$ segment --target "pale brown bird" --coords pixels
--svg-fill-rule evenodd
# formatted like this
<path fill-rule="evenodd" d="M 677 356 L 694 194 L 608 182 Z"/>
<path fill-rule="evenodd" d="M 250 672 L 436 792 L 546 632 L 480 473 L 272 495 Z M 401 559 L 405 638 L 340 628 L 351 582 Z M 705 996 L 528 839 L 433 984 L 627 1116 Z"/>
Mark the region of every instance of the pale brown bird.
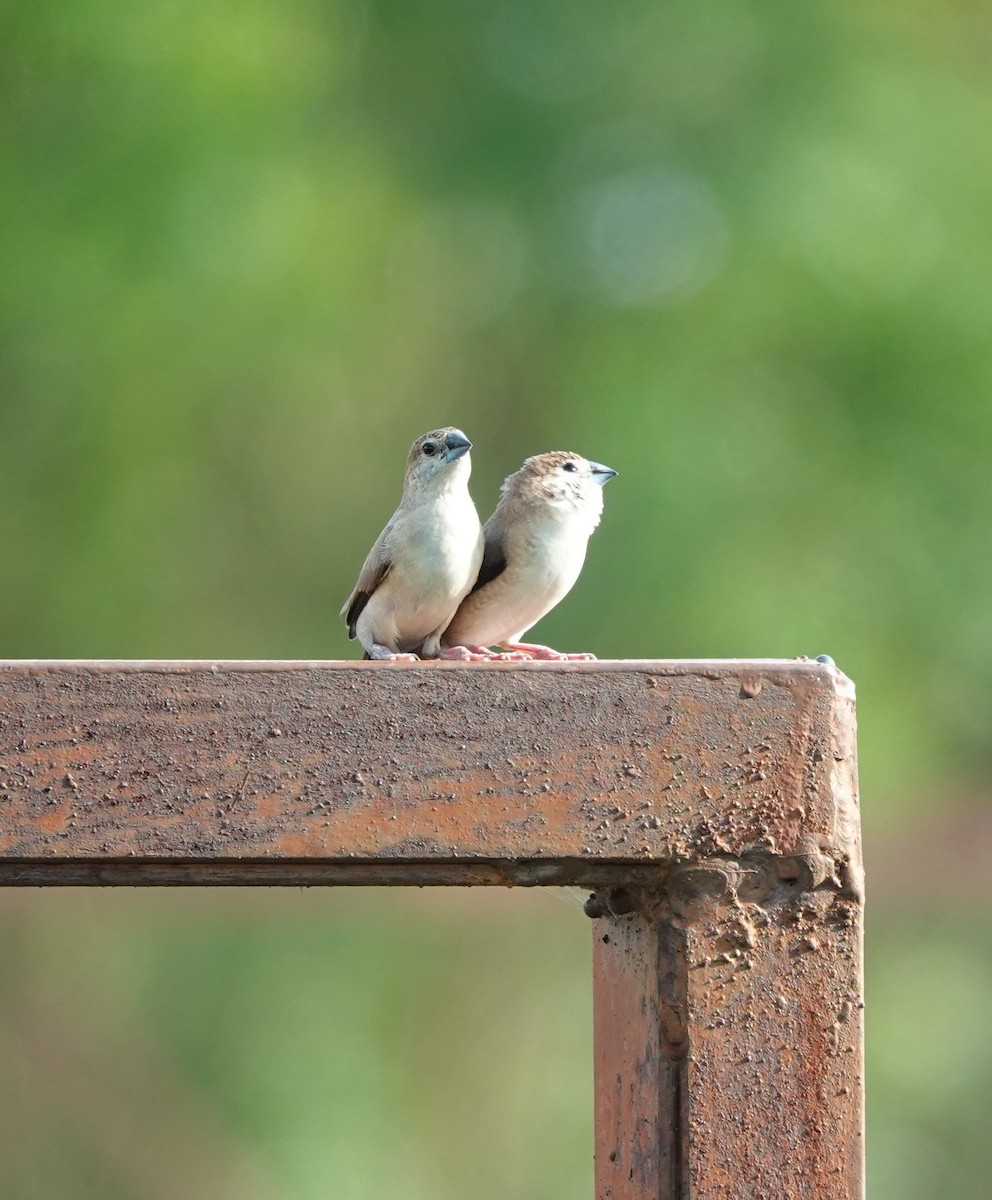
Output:
<path fill-rule="evenodd" d="M 503 483 L 499 505 L 484 527 L 485 551 L 479 577 L 442 636 L 442 645 L 464 660 L 513 657 L 552 659 L 590 659 L 590 654 L 562 654 L 546 646 L 520 642 L 521 636 L 565 596 L 575 583 L 583 564 L 589 537 L 598 524 L 603 508 L 602 487 L 618 472 L 572 453 L 557 451 L 531 457 Z M 490 646 L 499 646 L 509 654 L 493 655 Z"/>
<path fill-rule="evenodd" d="M 470 441 L 460 430 L 448 427 L 428 432 L 415 441 L 408 455 L 401 502 L 366 557 L 356 586 L 340 611 L 349 628 L 349 636 L 360 640 L 366 659 L 402 659 L 431 658 L 440 656 L 440 635 L 478 575 L 483 553 L 482 526 L 467 487 L 471 471 Z"/>

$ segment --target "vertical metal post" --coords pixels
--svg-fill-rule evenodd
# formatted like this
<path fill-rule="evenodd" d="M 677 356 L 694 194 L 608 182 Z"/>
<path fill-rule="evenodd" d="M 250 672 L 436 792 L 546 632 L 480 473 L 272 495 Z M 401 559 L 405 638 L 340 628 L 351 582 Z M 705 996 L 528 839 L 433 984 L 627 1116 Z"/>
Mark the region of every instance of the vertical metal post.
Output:
<path fill-rule="evenodd" d="M 831 874 L 832 861 L 814 853 L 807 856 L 745 860 L 711 859 L 677 865 L 659 893 L 625 894 L 620 906 L 603 897 L 603 914 L 594 921 L 594 1022 L 596 1089 L 596 1200 L 859 1200 L 863 1195 L 863 1115 L 861 903 L 848 878 Z"/>
<path fill-rule="evenodd" d="M 670 925 L 643 911 L 619 916 L 606 914 L 594 923 L 594 1055 L 595 1068 L 596 1200 L 655 1200 L 682 1195 L 680 1174 L 683 1160 L 681 1108 L 684 1058 L 684 1014 L 678 1010 L 685 983 L 678 978 L 680 965 Z"/>

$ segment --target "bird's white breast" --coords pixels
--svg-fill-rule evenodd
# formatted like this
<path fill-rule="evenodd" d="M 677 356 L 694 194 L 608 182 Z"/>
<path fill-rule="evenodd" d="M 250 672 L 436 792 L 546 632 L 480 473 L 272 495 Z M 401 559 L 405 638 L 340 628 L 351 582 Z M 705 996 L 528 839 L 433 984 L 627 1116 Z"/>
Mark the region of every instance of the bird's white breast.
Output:
<path fill-rule="evenodd" d="M 475 581 L 481 560 L 480 525 L 476 510 L 466 490 L 462 495 L 447 493 L 425 499 L 399 516 L 394 531 L 394 549 L 390 574 L 370 602 L 370 618 L 380 625 L 386 619 L 394 627 L 396 644 L 403 647 L 417 647 L 428 633 L 445 624 Z"/>

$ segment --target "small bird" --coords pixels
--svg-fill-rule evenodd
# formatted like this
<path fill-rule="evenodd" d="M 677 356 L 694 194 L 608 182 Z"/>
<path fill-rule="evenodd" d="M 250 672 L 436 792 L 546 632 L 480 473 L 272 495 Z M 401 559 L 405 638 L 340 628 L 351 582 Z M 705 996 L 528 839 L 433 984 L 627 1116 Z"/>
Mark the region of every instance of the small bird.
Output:
<path fill-rule="evenodd" d="M 407 660 L 438 657 L 461 657 L 440 653 L 440 636 L 478 575 L 484 549 L 480 520 L 468 490 L 471 442 L 459 429 L 448 427 L 428 432 L 415 441 L 408 455 L 401 501 L 366 558 L 355 587 L 341 611 L 352 639 L 359 638 L 367 659 Z"/>
<path fill-rule="evenodd" d="M 469 661 L 497 658 L 591 659 L 591 654 L 563 654 L 545 646 L 520 642 L 522 635 L 560 601 L 574 585 L 584 561 L 588 540 L 599 522 L 603 507 L 602 487 L 618 472 L 573 453 L 557 451 L 528 458 L 520 469 L 505 479 L 497 508 L 484 527 L 485 550 L 481 570 L 471 593 L 464 599 L 441 639 L 452 656 Z M 490 648 L 495 645 L 510 653 L 494 654 Z"/>

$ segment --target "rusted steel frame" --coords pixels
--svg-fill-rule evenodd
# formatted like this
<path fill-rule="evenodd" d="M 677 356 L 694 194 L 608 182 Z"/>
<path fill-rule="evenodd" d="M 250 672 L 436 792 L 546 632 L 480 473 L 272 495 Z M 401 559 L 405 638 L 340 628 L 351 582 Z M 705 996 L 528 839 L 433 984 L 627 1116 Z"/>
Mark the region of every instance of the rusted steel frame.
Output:
<path fill-rule="evenodd" d="M 0 882 L 17 883 L 391 883 L 579 884 L 594 887 L 660 881 L 672 862 L 768 846 L 787 855 L 836 840 L 831 741 L 837 709 L 849 704 L 849 683 L 832 667 L 802 662 L 670 663 L 648 661 L 586 664 L 0 663 Z"/>
<path fill-rule="evenodd" d="M 287 884 L 575 884 L 593 887 L 597 1162 L 597 1200 L 858 1200 L 862 1195 L 861 888 L 852 688 L 836 669 L 807 662 L 647 662 L 583 664 L 29 663 L 0 663 L 0 883 Z"/>

